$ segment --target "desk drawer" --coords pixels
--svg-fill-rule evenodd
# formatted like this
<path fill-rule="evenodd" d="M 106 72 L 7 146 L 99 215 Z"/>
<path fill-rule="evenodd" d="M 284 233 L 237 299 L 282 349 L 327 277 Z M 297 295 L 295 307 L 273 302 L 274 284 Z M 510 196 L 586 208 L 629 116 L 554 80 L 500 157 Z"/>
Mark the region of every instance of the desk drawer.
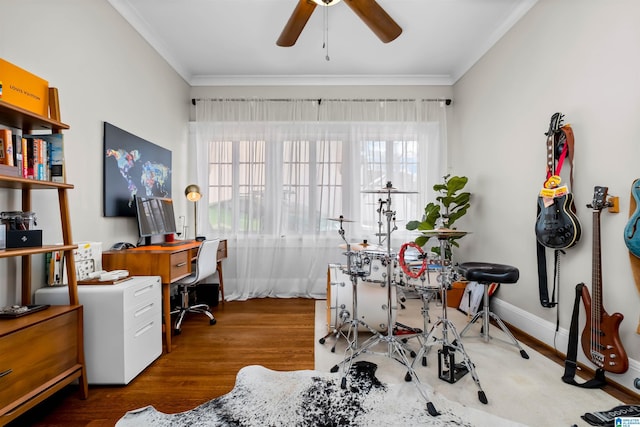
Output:
<path fill-rule="evenodd" d="M 158 319 L 161 319 L 162 304 L 161 303 L 161 292 L 159 279 L 154 279 L 145 283 L 143 287 L 138 288 L 138 298 L 129 297 L 129 301 L 125 299 L 124 318 L 124 330 L 137 328 L 142 324 L 147 322 L 150 317 L 152 318 L 157 315 Z"/>
<path fill-rule="evenodd" d="M 124 290 L 123 301 L 124 310 L 127 310 L 138 307 L 150 301 L 155 301 L 161 299 L 160 282 L 160 277 L 152 277 L 144 278 L 144 277 L 133 286 L 129 286 Z"/>
<path fill-rule="evenodd" d="M 124 332 L 124 357 L 123 362 L 122 380 L 116 382 L 127 384 L 162 354 L 162 316 L 159 310 L 154 314 L 150 313 L 139 320 L 143 320 L 133 328 L 129 329 Z"/>
<path fill-rule="evenodd" d="M 170 276 L 172 280 L 184 277 L 190 274 L 191 270 L 191 266 L 190 251 L 186 249 L 185 251 L 177 252 L 170 255 Z"/>
<path fill-rule="evenodd" d="M 217 253 L 217 261 L 219 261 L 225 258 L 227 258 L 227 239 L 222 239 L 224 240 L 220 240 Z"/>

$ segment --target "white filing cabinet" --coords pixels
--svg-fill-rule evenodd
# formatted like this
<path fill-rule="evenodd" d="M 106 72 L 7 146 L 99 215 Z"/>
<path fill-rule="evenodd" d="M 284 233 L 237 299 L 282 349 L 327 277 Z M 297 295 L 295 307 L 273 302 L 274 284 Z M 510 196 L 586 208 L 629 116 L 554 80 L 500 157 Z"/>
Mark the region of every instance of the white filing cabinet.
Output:
<path fill-rule="evenodd" d="M 78 285 L 79 302 L 84 306 L 84 337 L 86 370 L 89 384 L 127 384 L 162 354 L 162 321 L 161 284 L 159 276 L 139 276 L 115 285 Z M 66 286 L 37 289 L 35 293 L 35 304 L 61 305 L 68 304 L 68 291 Z"/>

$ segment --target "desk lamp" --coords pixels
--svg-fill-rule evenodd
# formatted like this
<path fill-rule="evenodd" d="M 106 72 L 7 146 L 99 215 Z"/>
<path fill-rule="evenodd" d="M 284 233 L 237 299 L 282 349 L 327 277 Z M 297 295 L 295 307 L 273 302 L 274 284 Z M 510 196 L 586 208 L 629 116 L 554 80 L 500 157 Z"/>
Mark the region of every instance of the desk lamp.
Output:
<path fill-rule="evenodd" d="M 201 195 L 199 186 L 195 184 L 191 184 L 186 187 L 185 191 L 185 195 L 188 201 L 194 202 L 194 238 L 200 241 L 205 239 L 198 236 L 197 231 L 197 202 L 201 199 Z"/>

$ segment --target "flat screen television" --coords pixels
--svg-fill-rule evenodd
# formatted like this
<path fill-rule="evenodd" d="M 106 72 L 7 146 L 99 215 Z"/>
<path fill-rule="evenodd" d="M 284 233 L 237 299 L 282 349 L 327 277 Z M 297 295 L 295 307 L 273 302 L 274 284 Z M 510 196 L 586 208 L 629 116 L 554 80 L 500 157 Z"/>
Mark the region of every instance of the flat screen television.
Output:
<path fill-rule="evenodd" d="M 143 196 L 136 196 L 135 199 L 137 224 L 140 238 L 144 240 L 147 245 L 151 243 L 151 238 L 155 236 L 163 236 L 172 234 L 177 232 L 176 224 L 173 206 L 172 199 L 168 198 Z"/>

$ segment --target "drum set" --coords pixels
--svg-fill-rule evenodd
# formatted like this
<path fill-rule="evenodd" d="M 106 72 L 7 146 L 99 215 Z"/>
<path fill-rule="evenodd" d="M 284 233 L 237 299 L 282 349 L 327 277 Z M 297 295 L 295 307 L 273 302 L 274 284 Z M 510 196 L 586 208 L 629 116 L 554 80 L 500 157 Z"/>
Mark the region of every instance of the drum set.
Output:
<path fill-rule="evenodd" d="M 389 181 L 383 189 L 362 192 L 384 195 L 386 199 L 380 198 L 379 245 L 369 244 L 366 240 L 360 243 L 352 244 L 346 239 L 343 225 L 351 221 L 341 217 L 329 219 L 339 223 L 338 233 L 344 242 L 341 248 L 345 249 L 346 265 L 330 264 L 327 273 L 327 321 L 329 332 L 318 341 L 323 345 L 329 336 L 334 335 L 337 343 L 340 338 L 346 341 L 345 358 L 330 370 L 337 373 L 341 368 L 341 388 L 347 389 L 347 375 L 355 359 L 364 353 L 382 354 L 402 364 L 407 370 L 405 381 L 414 381 L 421 395 L 427 403 L 427 410 L 433 416 L 439 415 L 413 368 L 418 359 L 426 367 L 426 356 L 432 346 L 442 346 L 438 351 L 439 378 L 453 383 L 469 372 L 479 389 L 478 396 L 481 403 L 488 403 L 473 364 L 464 349 L 458 332 L 447 316 L 447 291 L 457 279 L 457 273 L 449 261 L 444 258 L 450 238 L 464 236 L 467 232 L 442 227 L 422 232 L 425 236 L 438 238 L 440 246 L 440 255 L 423 253 L 421 248 L 411 243 L 403 245 L 398 256 L 391 248 L 391 233 L 396 230 L 395 213 L 392 209 L 392 195 L 415 193 L 396 190 Z M 423 329 L 411 328 L 396 322 L 400 289 L 412 290 L 419 294 L 423 304 L 421 311 L 424 321 Z M 442 302 L 442 315 L 429 329 L 429 302 L 439 295 Z M 418 353 L 412 350 L 406 342 L 415 337 L 420 344 Z M 359 332 L 369 332 L 370 336 L 361 343 L 359 339 Z M 385 352 L 372 351 L 379 343 L 387 347 Z M 400 327 L 406 330 L 404 334 L 397 334 L 393 331 Z M 457 353 L 463 357 L 459 364 L 455 359 Z M 407 255 L 408 248 L 417 254 Z M 335 344 L 330 351 L 335 352 Z M 415 359 L 410 361 L 408 355 Z"/>

